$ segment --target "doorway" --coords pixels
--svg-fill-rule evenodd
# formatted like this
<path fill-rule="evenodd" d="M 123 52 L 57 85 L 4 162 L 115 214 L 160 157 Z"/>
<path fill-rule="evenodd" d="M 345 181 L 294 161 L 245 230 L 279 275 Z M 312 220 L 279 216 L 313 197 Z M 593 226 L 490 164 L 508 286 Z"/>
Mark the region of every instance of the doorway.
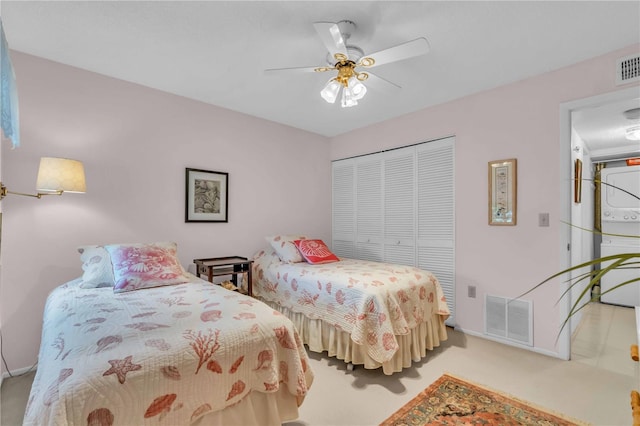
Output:
<path fill-rule="evenodd" d="M 593 193 L 590 189 L 593 178 L 593 162 L 608 156 L 615 157 L 640 155 L 637 145 L 612 136 L 625 131 L 621 128 L 613 129 L 623 125 L 622 112 L 630 106 L 640 107 L 640 87 L 636 86 L 610 93 L 561 104 L 560 109 L 561 152 L 560 159 L 560 180 L 569 184 L 561 185 L 561 220 L 576 226 L 567 226 L 561 230 L 561 251 L 560 268 L 565 269 L 582 262 L 593 259 L 595 249 L 592 238 L 577 228 L 593 229 L 595 215 L 592 198 L 584 199 L 584 194 Z M 571 359 L 571 335 L 581 320 L 581 314 L 579 313 L 570 319 L 568 326 L 564 328 L 559 340 L 559 356 L 564 359 Z M 576 202 L 574 188 L 572 184 L 576 171 L 576 159 L 581 161 L 583 181 L 588 184 L 582 192 L 583 196 L 581 202 Z M 580 290 L 576 288 L 569 292 L 570 297 L 564 297 L 560 307 L 560 316 L 561 322 L 568 315 L 574 302 L 578 299 Z M 570 288 L 567 282 L 561 286 L 561 294 Z"/>

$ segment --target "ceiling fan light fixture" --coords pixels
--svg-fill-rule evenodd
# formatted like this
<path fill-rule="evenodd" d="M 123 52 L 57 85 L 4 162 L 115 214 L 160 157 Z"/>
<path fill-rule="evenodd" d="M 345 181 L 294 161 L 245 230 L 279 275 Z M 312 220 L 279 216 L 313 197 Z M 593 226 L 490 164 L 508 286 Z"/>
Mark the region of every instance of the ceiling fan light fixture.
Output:
<path fill-rule="evenodd" d="M 351 90 L 353 96 L 355 100 L 357 100 L 362 99 L 365 95 L 367 91 L 366 85 L 362 84 L 355 76 L 350 78 L 348 82 L 348 86 Z"/>
<path fill-rule="evenodd" d="M 320 93 L 323 99 L 327 102 L 333 104 L 336 100 L 340 91 L 341 85 L 335 78 L 331 78 L 327 83 Z"/>
<path fill-rule="evenodd" d="M 268 69 L 263 72 L 270 74 L 277 72 L 291 73 L 310 72 L 320 73 L 325 72 L 338 72 L 325 85 L 320 94 L 326 102 L 333 104 L 340 95 L 342 107 L 349 107 L 357 105 L 357 101 L 366 95 L 368 88 L 362 82 L 371 81 L 370 87 L 389 93 L 402 88 L 401 87 L 369 72 L 368 68 L 403 60 L 426 54 L 429 50 L 429 44 L 426 38 L 421 37 L 372 53 L 365 55 L 363 49 L 355 45 L 347 43 L 356 27 L 354 22 L 347 20 L 336 22 L 314 22 L 313 25 L 322 43 L 326 48 L 326 66 Z M 366 71 L 359 69 L 366 66 Z"/>
<path fill-rule="evenodd" d="M 342 92 L 342 96 L 341 105 L 343 108 L 347 107 L 351 107 L 357 105 L 358 103 L 356 98 L 353 93 L 352 89 L 346 86 Z"/>
<path fill-rule="evenodd" d="M 640 125 L 636 125 L 638 126 L 633 126 L 628 128 L 626 131 L 626 139 L 634 141 L 640 141 Z"/>

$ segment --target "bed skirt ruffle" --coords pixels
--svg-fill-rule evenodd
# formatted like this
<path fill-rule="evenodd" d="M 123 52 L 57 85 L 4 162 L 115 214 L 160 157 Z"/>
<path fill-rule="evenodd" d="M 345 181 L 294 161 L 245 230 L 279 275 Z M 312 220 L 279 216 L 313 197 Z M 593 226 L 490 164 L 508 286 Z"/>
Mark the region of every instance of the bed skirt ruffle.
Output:
<path fill-rule="evenodd" d="M 193 426 L 216 425 L 226 426 L 231 425 L 246 425 L 279 426 L 284 422 L 295 420 L 299 417 L 298 407 L 299 403 L 296 396 L 291 394 L 288 390 L 286 386 L 281 386 L 277 392 L 273 393 L 266 393 L 254 391 L 250 393 L 239 402 L 231 406 L 219 411 L 206 414 L 190 424 Z"/>
<path fill-rule="evenodd" d="M 426 356 L 427 351 L 439 346 L 441 341 L 445 341 L 448 337 L 444 317 L 435 313 L 430 320 L 420 324 L 407 335 L 395 335 L 399 348 L 393 358 L 388 361 L 381 363 L 371 358 L 367 353 L 366 348 L 352 341 L 349 333 L 338 329 L 320 319 L 313 319 L 272 302 L 260 299 L 265 303 L 289 318 L 294 324 L 303 342 L 311 351 L 321 353 L 326 351 L 328 355 L 355 365 L 362 365 L 367 369 L 376 369 L 382 367 L 384 375 L 390 375 L 410 366 Z"/>

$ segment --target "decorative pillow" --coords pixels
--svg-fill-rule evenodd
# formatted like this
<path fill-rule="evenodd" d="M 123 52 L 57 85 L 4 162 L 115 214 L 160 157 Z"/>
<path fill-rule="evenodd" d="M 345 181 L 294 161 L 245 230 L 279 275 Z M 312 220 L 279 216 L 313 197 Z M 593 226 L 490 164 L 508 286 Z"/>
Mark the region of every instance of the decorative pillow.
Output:
<path fill-rule="evenodd" d="M 259 251 L 251 258 L 254 262 L 262 261 L 263 260 L 267 260 L 270 262 L 280 262 L 280 259 L 273 248 L 269 247 Z"/>
<path fill-rule="evenodd" d="M 307 240 L 295 240 L 294 243 L 298 250 L 308 263 L 313 264 L 319 264 L 335 262 L 340 260 L 335 254 L 334 255 L 322 240 L 312 239 Z"/>
<path fill-rule="evenodd" d="M 103 246 L 90 245 L 88 246 L 81 246 L 76 249 L 81 254 L 80 259 L 82 262 L 83 275 L 79 287 L 84 288 L 111 287 L 114 286 L 114 277 L 110 257 L 108 253 Z"/>
<path fill-rule="evenodd" d="M 293 242 L 296 240 L 305 240 L 307 236 L 295 235 L 277 235 L 273 236 L 269 236 L 265 238 L 276 252 L 281 261 L 289 263 L 297 263 L 304 262 L 303 258 Z"/>
<path fill-rule="evenodd" d="M 114 293 L 130 291 L 139 289 L 171 285 L 187 282 L 190 282 L 177 257 L 177 245 L 173 242 L 146 243 L 105 245 L 110 256 L 115 280 Z"/>

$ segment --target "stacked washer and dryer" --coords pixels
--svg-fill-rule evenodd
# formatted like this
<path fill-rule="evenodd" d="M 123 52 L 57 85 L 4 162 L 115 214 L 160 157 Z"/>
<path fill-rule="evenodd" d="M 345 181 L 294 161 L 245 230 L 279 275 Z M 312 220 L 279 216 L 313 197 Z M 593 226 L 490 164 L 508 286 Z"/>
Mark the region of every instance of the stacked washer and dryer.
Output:
<path fill-rule="evenodd" d="M 640 200 L 634 196 L 640 196 L 640 165 L 636 166 L 602 168 L 600 180 L 605 183 L 601 187 L 601 211 L 602 241 L 600 247 L 600 253 L 601 257 L 622 253 L 640 253 L 640 220 Z M 631 307 L 640 305 L 640 282 L 619 287 L 609 293 L 604 293 L 617 285 L 630 279 L 640 277 L 640 269 L 636 268 L 622 269 L 611 270 L 601 278 L 601 302 Z M 637 238 L 626 238 L 619 235 L 635 235 Z M 625 189 L 627 193 L 616 188 Z"/>

